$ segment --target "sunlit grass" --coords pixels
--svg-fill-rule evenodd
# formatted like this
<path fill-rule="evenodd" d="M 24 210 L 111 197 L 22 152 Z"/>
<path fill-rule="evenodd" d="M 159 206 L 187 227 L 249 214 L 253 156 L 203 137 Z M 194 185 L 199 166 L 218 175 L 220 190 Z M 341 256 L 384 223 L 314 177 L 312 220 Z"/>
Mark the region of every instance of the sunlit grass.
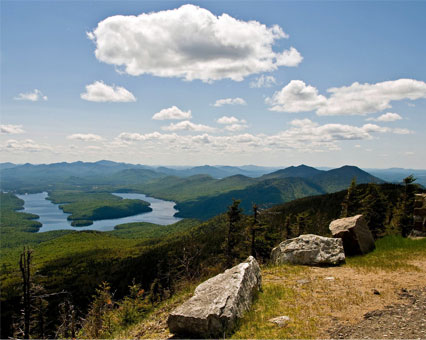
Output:
<path fill-rule="evenodd" d="M 419 257 L 426 257 L 426 239 L 420 239 L 416 240 L 400 237 L 402 236 L 388 236 L 376 241 L 376 249 L 372 252 L 366 255 L 347 258 L 346 262 L 348 266 L 371 270 L 382 270 L 391 271 L 399 269 L 414 270 L 419 270 L 419 268 L 414 265 L 409 263 L 409 261 Z"/>

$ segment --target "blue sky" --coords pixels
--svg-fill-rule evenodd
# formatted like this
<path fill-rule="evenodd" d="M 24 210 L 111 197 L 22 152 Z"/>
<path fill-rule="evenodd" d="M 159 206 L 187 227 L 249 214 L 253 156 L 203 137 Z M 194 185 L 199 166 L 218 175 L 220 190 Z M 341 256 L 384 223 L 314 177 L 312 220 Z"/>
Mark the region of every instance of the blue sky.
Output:
<path fill-rule="evenodd" d="M 239 165 L 248 164 L 283 166 L 305 163 L 314 166 L 340 166 L 346 164 L 378 168 L 397 167 L 426 168 L 425 134 L 426 120 L 426 26 L 424 19 L 426 2 L 366 2 L 209 1 L 195 2 L 165 1 L 1 1 L 1 161 L 43 163 L 80 160 L 91 161 L 102 159 L 148 164 L 181 165 L 219 164 Z"/>

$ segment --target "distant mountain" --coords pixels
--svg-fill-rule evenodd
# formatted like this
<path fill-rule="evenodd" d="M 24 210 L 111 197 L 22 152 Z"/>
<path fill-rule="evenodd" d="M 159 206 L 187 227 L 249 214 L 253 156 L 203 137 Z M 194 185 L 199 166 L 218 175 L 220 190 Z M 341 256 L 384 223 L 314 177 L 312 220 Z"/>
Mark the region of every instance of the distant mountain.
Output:
<path fill-rule="evenodd" d="M 16 165 L 16 164 L 8 162 L 4 162 L 6 163 L 0 163 L 0 170 L 2 170 L 12 168 L 18 165 Z"/>
<path fill-rule="evenodd" d="M 340 168 L 327 171 L 322 171 L 303 165 L 296 167 L 289 167 L 258 178 L 257 182 L 238 190 L 233 190 L 215 195 L 203 196 L 194 199 L 178 200 L 177 208 L 179 211 L 178 216 L 183 217 L 190 217 L 202 219 L 206 219 L 226 211 L 233 199 L 237 199 L 241 200 L 241 207 L 248 213 L 251 209 L 252 202 L 262 207 L 266 208 L 276 204 L 287 202 L 300 198 L 339 191 L 348 188 L 353 178 L 355 178 L 358 184 L 367 183 L 384 183 L 384 181 L 354 166 L 344 166 Z M 221 181 L 228 180 L 226 178 Z M 292 175 L 296 177 L 289 177 Z"/>
<path fill-rule="evenodd" d="M 195 200 L 180 202 L 175 207 L 180 211 L 176 216 L 203 219 L 207 219 L 224 212 L 231 203 L 233 199 L 241 200 L 241 206 L 246 213 L 250 213 L 252 208 L 252 204 L 256 203 L 262 208 L 268 208 L 276 204 L 290 201 L 298 198 L 315 195 L 323 194 L 324 192 L 315 184 L 302 178 L 297 178 L 289 177 L 278 179 L 268 179 L 239 190 L 233 190 L 213 196 L 209 196 L 201 197 Z"/>
<path fill-rule="evenodd" d="M 93 177 L 97 178 L 113 174 L 126 169 L 134 169 L 143 168 L 143 166 L 123 163 L 118 163 L 107 161 L 101 161 L 93 163 L 79 161 L 70 163 L 64 162 L 48 164 L 41 164 L 35 165 L 28 163 L 22 165 L 18 165 L 11 168 L 2 169 L 1 180 L 2 189 L 13 190 L 20 187 L 36 186 L 38 185 L 45 186 L 60 181 L 71 179 L 74 184 L 78 178 L 84 178 Z"/>
<path fill-rule="evenodd" d="M 323 172 L 323 171 L 301 164 L 303 165 L 295 166 L 291 166 L 287 168 L 276 171 L 262 176 L 260 179 L 284 178 L 289 177 L 294 177 L 309 178 L 319 174 Z"/>
<path fill-rule="evenodd" d="M 347 188 L 350 184 L 353 178 L 355 178 L 357 184 L 370 183 L 385 183 L 382 179 L 376 177 L 366 172 L 355 166 L 349 166 L 347 165 L 342 167 L 319 173 L 310 179 L 317 184 L 325 190 L 325 192 L 335 192 Z"/>
<path fill-rule="evenodd" d="M 417 179 L 415 183 L 420 184 L 426 187 L 426 170 L 422 169 L 415 169 L 393 168 L 387 169 L 364 169 L 364 170 L 377 177 L 381 178 L 386 181 L 396 183 L 402 183 L 404 178 L 409 177 L 407 176 L 413 175 Z"/>
<path fill-rule="evenodd" d="M 229 166 L 215 166 L 206 165 L 202 166 L 190 167 L 183 169 L 179 169 L 167 167 L 160 167 L 156 168 L 156 171 L 169 175 L 181 177 L 187 177 L 200 174 L 205 174 L 218 179 L 227 177 L 235 175 L 243 175 L 249 177 L 258 177 L 264 174 L 269 172 L 269 168 L 263 168 L 261 167 L 253 168 L 253 170 L 243 169 L 239 167 Z"/>

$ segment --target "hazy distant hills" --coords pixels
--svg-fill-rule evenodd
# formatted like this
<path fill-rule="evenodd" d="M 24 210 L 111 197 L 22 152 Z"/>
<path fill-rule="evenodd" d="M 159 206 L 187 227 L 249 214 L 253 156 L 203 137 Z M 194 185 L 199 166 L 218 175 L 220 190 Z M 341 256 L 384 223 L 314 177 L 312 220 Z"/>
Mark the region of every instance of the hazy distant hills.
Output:
<path fill-rule="evenodd" d="M 344 166 L 336 169 L 322 170 L 304 165 L 292 166 L 282 169 L 264 168 L 256 166 L 235 167 L 231 166 L 199 166 L 190 168 L 154 167 L 107 161 L 100 161 L 92 163 L 85 162 L 61 163 L 34 165 L 30 164 L 16 165 L 9 163 L 0 164 L 2 190 L 26 192 L 33 192 L 59 190 L 102 191 L 112 192 L 116 191 L 127 192 L 133 191 L 176 202 L 180 217 L 191 217 L 205 219 L 224 212 L 234 198 L 241 200 L 241 205 L 246 212 L 250 210 L 253 202 L 264 208 L 304 197 L 334 192 L 346 189 L 354 177 L 358 184 L 367 183 L 382 183 L 390 177 L 390 181 L 400 182 L 408 170 L 400 169 L 376 170 L 370 173 L 353 166 Z M 415 175 L 418 179 L 423 173 L 426 180 L 426 171 L 419 170 Z"/>
<path fill-rule="evenodd" d="M 277 204 L 291 201 L 295 199 L 339 191 L 347 188 L 354 177 L 358 183 L 384 183 L 384 181 L 371 175 L 364 171 L 354 166 L 345 166 L 340 168 L 327 171 L 321 171 L 305 166 L 301 166 L 280 170 L 253 180 L 252 184 L 243 189 L 230 191 L 216 195 L 212 195 L 184 201 L 177 204 L 177 209 L 180 211 L 178 216 L 198 218 L 202 219 L 212 217 L 226 210 L 226 208 L 233 199 L 237 199 L 241 200 L 241 207 L 247 212 L 249 212 L 253 203 L 258 204 L 262 208 L 267 208 Z M 297 177 L 297 168 L 300 168 L 302 176 Z"/>
<path fill-rule="evenodd" d="M 312 177 L 323 172 L 323 171 L 317 169 L 312 167 L 307 166 L 302 164 L 303 165 L 297 166 L 291 166 L 262 176 L 261 179 L 283 178 L 290 177 L 298 177 L 307 178 Z"/>

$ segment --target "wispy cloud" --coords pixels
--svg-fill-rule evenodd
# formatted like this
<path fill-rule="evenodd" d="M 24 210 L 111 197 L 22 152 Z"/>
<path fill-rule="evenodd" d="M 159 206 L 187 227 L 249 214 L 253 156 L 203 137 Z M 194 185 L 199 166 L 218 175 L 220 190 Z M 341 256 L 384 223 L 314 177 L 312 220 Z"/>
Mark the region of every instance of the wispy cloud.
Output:
<path fill-rule="evenodd" d="M 237 97 L 238 98 L 229 98 L 219 99 L 212 105 L 215 107 L 220 107 L 224 105 L 245 105 L 247 104 L 245 100 L 241 98 Z"/>
<path fill-rule="evenodd" d="M 36 102 L 37 101 L 47 101 L 48 99 L 49 98 L 40 91 L 41 90 L 35 89 L 31 92 L 23 93 L 19 93 L 18 96 L 14 97 L 15 100 L 30 101 Z"/>
<path fill-rule="evenodd" d="M 67 139 L 71 140 L 75 140 L 87 142 L 98 142 L 103 140 L 104 139 L 100 136 L 95 134 L 88 133 L 88 134 L 75 133 L 77 134 L 74 134 L 67 136 Z"/>
<path fill-rule="evenodd" d="M 22 129 L 22 125 L 8 125 L 3 124 L 1 125 L 0 126 L 0 133 L 3 134 L 20 134 L 26 132 Z"/>
<path fill-rule="evenodd" d="M 187 120 L 177 123 L 171 123 L 170 125 L 162 127 L 163 130 L 168 131 L 196 131 L 198 132 L 200 131 L 211 132 L 216 130 L 212 127 L 206 125 L 193 123 Z"/>
<path fill-rule="evenodd" d="M 249 83 L 249 86 L 252 88 L 268 88 L 273 86 L 277 84 L 277 82 L 274 76 L 269 76 L 261 75 L 261 76 L 255 79 Z"/>
<path fill-rule="evenodd" d="M 399 114 L 395 113 L 388 112 L 388 113 L 383 114 L 376 118 L 368 118 L 367 121 L 386 122 L 393 122 L 399 120 L 403 119 L 402 118 Z"/>

